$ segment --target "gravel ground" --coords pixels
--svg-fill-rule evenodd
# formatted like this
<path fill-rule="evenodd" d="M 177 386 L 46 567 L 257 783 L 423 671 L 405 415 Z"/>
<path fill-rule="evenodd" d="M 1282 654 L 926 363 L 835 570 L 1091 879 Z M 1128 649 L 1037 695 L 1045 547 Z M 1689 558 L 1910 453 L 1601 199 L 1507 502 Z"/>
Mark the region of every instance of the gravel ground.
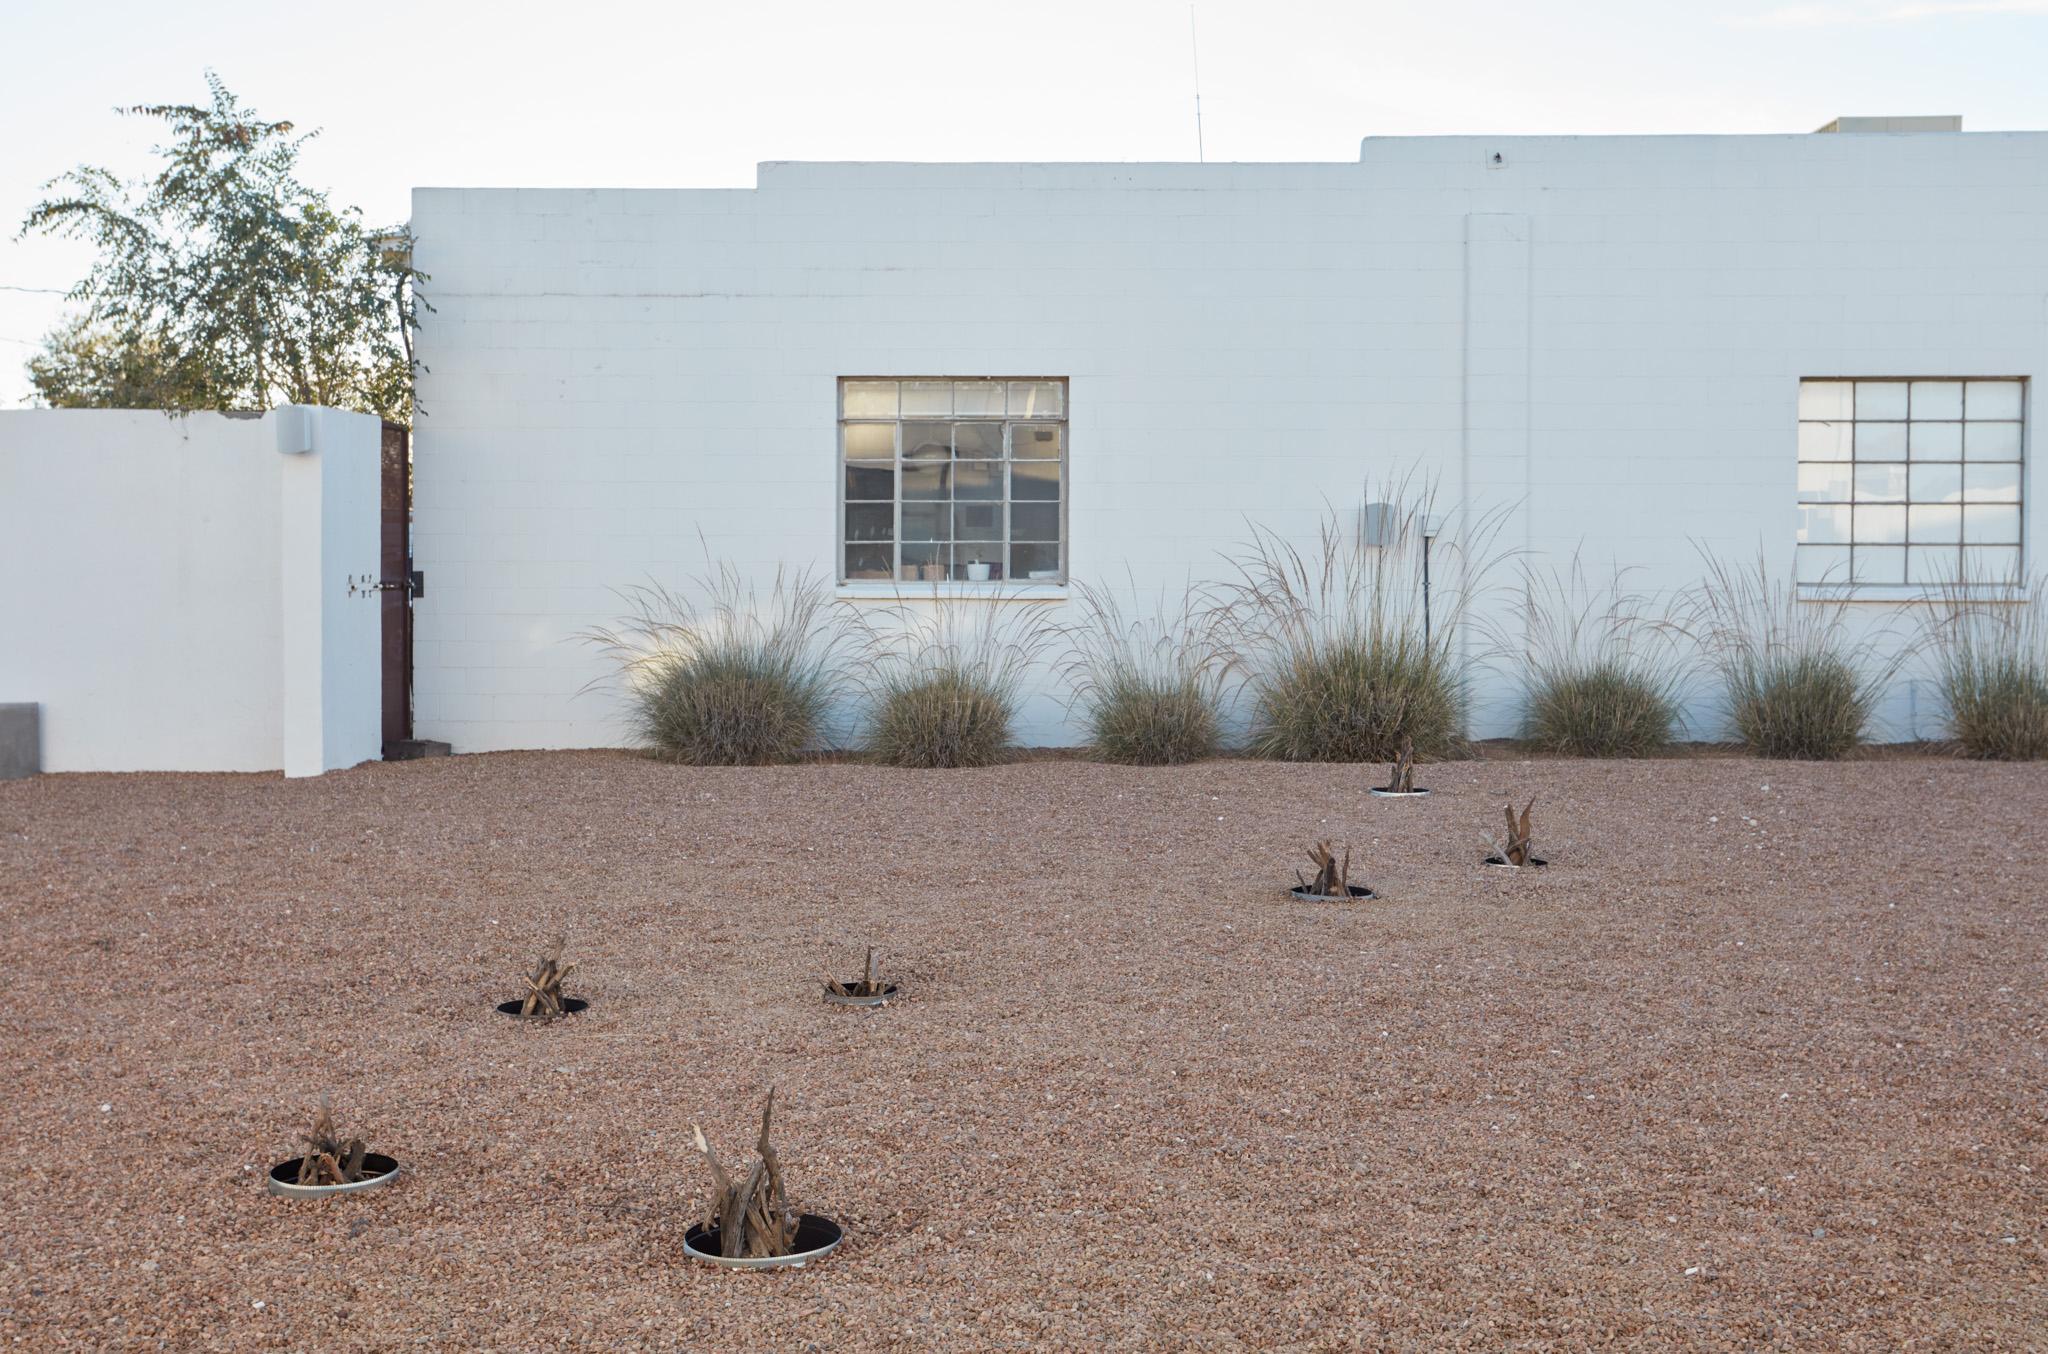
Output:
<path fill-rule="evenodd" d="M 608 752 L 377 764 L 303 783 L 266 776 L 57 776 L 0 785 L 0 932 L 12 964 L 0 1137 L 0 1339 L 28 1348 L 698 1347 L 1576 1347 L 1600 1345 L 2017 1349 L 2046 1342 L 2042 852 L 2048 769 L 1920 760 L 1774 765 L 1733 758 L 1606 763 L 1494 760 L 1427 767 L 1427 801 L 1369 800 L 1375 769 L 1221 762 L 1161 771 L 1039 760 L 981 772 L 900 772 L 849 764 L 699 772 Z M 778 1085 L 778 1142 L 797 1201 L 848 1224 L 841 1252 L 803 1273 L 732 1275 L 686 1264 L 680 1242 L 707 1192 L 687 1126 L 743 1157 L 767 1086 Z M 286 1203 L 261 1188 L 328 1090 L 344 1127 L 406 1163 L 397 1185 L 356 1198 Z M 492 1013 L 547 942 L 564 933 L 588 1012 L 535 1029 Z M 1283 894 L 1306 838 L 1350 841 L 1383 903 L 1298 905 Z M 911 996 L 880 1014 L 826 1008 L 820 973 L 853 970 L 872 941 Z M 1532 791 L 1546 872 L 1480 870 L 1481 830 Z"/>

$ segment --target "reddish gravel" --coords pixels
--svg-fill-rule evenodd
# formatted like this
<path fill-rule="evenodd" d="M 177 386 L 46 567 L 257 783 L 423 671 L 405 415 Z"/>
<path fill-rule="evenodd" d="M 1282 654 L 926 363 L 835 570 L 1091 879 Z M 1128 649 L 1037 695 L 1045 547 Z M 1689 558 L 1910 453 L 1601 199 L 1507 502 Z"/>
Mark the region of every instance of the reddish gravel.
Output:
<path fill-rule="evenodd" d="M 1428 768 L 1428 801 L 1368 800 L 1376 769 L 1221 762 L 1164 771 L 1043 760 L 982 772 L 897 772 L 849 764 L 693 772 L 611 753 L 505 755 L 366 767 L 308 783 L 261 776 L 57 776 L 0 785 L 0 931 L 11 966 L 0 1139 L 0 1339 L 25 1347 L 802 1347 L 1471 1347 L 1631 1345 L 2015 1349 L 2045 1342 L 2043 864 L 2048 769 L 1892 759 L 1822 767 L 1719 758 L 1630 763 L 1480 761 Z M 769 1083 L 779 1084 L 779 1144 L 798 1200 L 847 1222 L 847 1246 L 801 1274 L 727 1275 L 686 1264 L 679 1245 L 706 1188 L 686 1140 L 691 1120 L 739 1156 Z M 395 1188 L 311 1204 L 269 1198 L 260 1173 L 294 1146 L 323 1089 L 343 1122 L 407 1166 Z M 560 932 L 591 1010 L 554 1028 L 524 1028 L 489 1009 Z M 1386 902 L 1331 908 L 1284 897 L 1304 839 L 1326 834 L 1357 846 Z M 1503 797 L 1534 792 L 1544 874 L 1517 876 L 1476 866 Z M 873 940 L 912 996 L 880 1014 L 827 1008 L 820 972 L 852 969 Z"/>

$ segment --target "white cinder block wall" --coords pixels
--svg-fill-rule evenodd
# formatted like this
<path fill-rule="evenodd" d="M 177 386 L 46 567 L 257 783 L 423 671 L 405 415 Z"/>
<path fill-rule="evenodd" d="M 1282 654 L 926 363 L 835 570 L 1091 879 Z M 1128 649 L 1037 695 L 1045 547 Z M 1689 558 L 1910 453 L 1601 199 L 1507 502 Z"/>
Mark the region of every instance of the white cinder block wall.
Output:
<path fill-rule="evenodd" d="M 382 738 L 378 596 L 361 588 L 378 570 L 380 424 L 365 414 L 295 407 L 260 417 L 69 409 L 0 412 L 0 579 L 0 699 L 41 705 L 43 769 L 50 771 L 284 771 L 302 776 L 375 758 Z"/>
<path fill-rule="evenodd" d="M 417 264 L 432 276 L 416 441 L 415 557 L 429 584 L 417 608 L 417 730 L 466 750 L 616 743 L 621 733 L 608 699 L 576 694 L 601 668 L 575 633 L 616 613 L 612 587 L 701 573 L 708 552 L 766 579 L 778 565 L 835 569 L 837 379 L 846 375 L 1070 377 L 1069 563 L 1075 577 L 1155 586 L 1212 578 L 1252 522 L 1310 534 L 1327 504 L 1357 505 L 1364 485 L 1413 471 L 1437 479 L 1440 503 L 1509 512 L 1501 540 L 1531 558 L 1632 566 L 1637 585 L 1676 590 L 1699 577 L 1698 546 L 1789 571 L 1795 534 L 1795 409 L 1799 379 L 1814 376 L 2040 376 L 2048 356 L 2048 134 L 1924 134 L 1367 140 L 1357 165 L 764 164 L 754 191 L 417 190 Z M 1512 731 L 1506 678 L 1488 675 L 1476 734 Z M 1030 709 L 1027 742 L 1073 741 L 1050 689 Z M 1903 686 L 1887 717 L 1892 734 L 1931 733 L 1924 700 L 1915 726 Z M 2039 540 L 2044 506 L 2027 493 L 2027 540 Z M 1859 608 L 1874 625 L 1902 608 Z M 1694 732 L 1715 734 L 1703 699 Z"/>

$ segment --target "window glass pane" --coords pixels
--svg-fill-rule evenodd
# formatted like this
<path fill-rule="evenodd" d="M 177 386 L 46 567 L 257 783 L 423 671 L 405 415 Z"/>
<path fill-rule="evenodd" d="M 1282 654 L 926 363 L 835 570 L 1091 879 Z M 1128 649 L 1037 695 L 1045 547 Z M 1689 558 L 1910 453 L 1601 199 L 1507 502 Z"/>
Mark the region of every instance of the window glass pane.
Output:
<path fill-rule="evenodd" d="M 958 416 L 986 416 L 1001 417 L 1006 411 L 1005 383 L 990 381 L 975 382 L 958 382 L 954 384 L 954 413 Z"/>
<path fill-rule="evenodd" d="M 895 418 L 898 414 L 897 397 L 897 383 L 893 381 L 845 382 L 843 388 L 843 416 L 848 418 L 869 417 Z"/>
<path fill-rule="evenodd" d="M 1003 577 L 1003 548 L 1000 542 L 960 542 L 954 548 L 955 578 L 971 581 L 996 581 Z M 973 576 L 981 571 L 975 565 L 987 565 L 987 579 L 977 579 Z"/>
<path fill-rule="evenodd" d="M 905 503 L 902 512 L 902 533 L 904 541 L 942 541 L 951 539 L 950 505 L 941 503 Z"/>
<path fill-rule="evenodd" d="M 1859 421 L 1869 419 L 1904 420 L 1908 413 L 1908 387 L 1906 382 L 1881 382 L 1857 381 L 1855 395 L 1855 416 Z"/>
<path fill-rule="evenodd" d="M 960 459 L 996 459 L 1002 456 L 1002 439 L 1003 425 L 996 422 L 973 422 L 953 424 L 955 456 Z"/>
<path fill-rule="evenodd" d="M 1061 453 L 1061 429 L 1057 426 L 1013 426 L 1011 430 L 1011 454 L 1014 459 L 1034 459 L 1057 458 Z"/>
<path fill-rule="evenodd" d="M 1054 461 L 1014 462 L 1011 467 L 1011 498 L 1021 500 L 1055 500 L 1059 499 L 1060 465 Z"/>
<path fill-rule="evenodd" d="M 895 493 L 895 471 L 893 465 L 872 466 L 850 463 L 845 470 L 845 497 L 849 500 L 893 500 Z"/>
<path fill-rule="evenodd" d="M 1911 417 L 1915 420 L 1957 420 L 1963 417 L 1963 384 L 1958 381 L 1915 381 L 1910 383 Z"/>
<path fill-rule="evenodd" d="M 953 508 L 955 535 L 962 540 L 998 540 L 1002 537 L 1003 509 L 1000 503 L 958 503 Z"/>
<path fill-rule="evenodd" d="M 1010 536 L 1013 541 L 1055 541 L 1059 539 L 1060 510 L 1057 502 L 1014 502 L 1011 508 Z"/>
<path fill-rule="evenodd" d="M 895 456 L 895 425 L 891 423 L 857 423 L 845 425 L 843 429 L 843 444 L 846 460 L 893 461 Z"/>
<path fill-rule="evenodd" d="M 903 457 L 905 461 L 942 461 L 951 458 L 951 425 L 942 423 L 907 423 L 902 424 Z"/>
<path fill-rule="evenodd" d="M 1855 502 L 1900 502 L 1906 498 L 1907 468 L 1903 463 L 1864 464 L 1859 462 L 1854 467 Z"/>
<path fill-rule="evenodd" d="M 1850 459 L 1853 424 L 1847 422 L 1833 423 L 1802 422 L 1799 426 L 1798 451 L 1799 459 L 1806 461 L 1846 461 Z"/>
<path fill-rule="evenodd" d="M 1859 506 L 1854 509 L 1854 541 L 1860 546 L 1867 543 L 1886 544 L 1905 542 L 1906 514 L 1904 507 L 1886 506 L 1871 507 Z"/>
<path fill-rule="evenodd" d="M 1845 502 L 1850 498 L 1852 479 L 1850 466 L 1847 462 L 1801 464 L 1797 470 L 1798 498 L 1800 502 Z"/>
<path fill-rule="evenodd" d="M 1818 544 L 1847 543 L 1850 538 L 1850 507 L 1800 506 L 1797 541 L 1802 544 Z"/>
<path fill-rule="evenodd" d="M 952 547 L 942 543 L 919 543 L 905 542 L 901 547 L 901 560 L 900 578 L 904 581 L 936 582 L 948 579 Z"/>
<path fill-rule="evenodd" d="M 892 539 L 895 508 L 892 503 L 853 503 L 845 507 L 845 539 L 848 543 L 888 541 Z"/>
<path fill-rule="evenodd" d="M 1026 581 L 1054 581 L 1060 577 L 1059 546 L 1055 544 L 1021 544 L 1010 547 L 1011 578 Z"/>
<path fill-rule="evenodd" d="M 1796 580 L 1801 583 L 1848 583 L 1849 579 L 1849 562 L 1850 548 L 1845 545 L 1801 545 L 1796 548 Z"/>
<path fill-rule="evenodd" d="M 1964 508 L 1964 541 L 1969 544 L 2018 544 L 2020 537 L 2020 520 L 2017 506 L 1988 505 L 1984 506 L 1971 505 Z"/>
<path fill-rule="evenodd" d="M 1905 578 L 1905 548 L 1901 546 L 1866 546 L 1859 542 L 1852 552 L 1851 579 L 1857 583 L 1902 584 Z"/>
<path fill-rule="evenodd" d="M 1966 415 L 1971 420 L 2017 420 L 2021 418 L 2021 383 L 2016 381 L 1973 381 L 1966 384 Z"/>
<path fill-rule="evenodd" d="M 950 469 L 949 465 L 924 465 L 915 467 L 906 466 L 902 473 L 902 495 L 905 500 L 942 499 L 947 498 Z"/>
<path fill-rule="evenodd" d="M 1960 460 L 1962 456 L 1962 439 L 1963 425 L 1959 423 L 1926 423 L 1916 422 L 1909 426 L 1909 449 L 1911 457 L 1916 460 Z"/>
<path fill-rule="evenodd" d="M 1064 416 L 1063 387 L 1059 382 L 1037 382 L 1013 381 L 1008 384 L 1008 414 L 1012 417 L 1060 417 Z"/>
<path fill-rule="evenodd" d="M 1972 464 L 1963 468 L 1963 497 L 1966 502 L 1986 502 L 2019 503 L 2021 468 L 2017 463 L 1992 463 L 1988 464 Z"/>
<path fill-rule="evenodd" d="M 1855 424 L 1855 455 L 1857 460 L 1895 461 L 1905 459 L 1907 425 L 1900 423 L 1860 423 Z"/>
<path fill-rule="evenodd" d="M 1973 582 L 2020 582 L 2020 549 L 2016 546 L 1975 546 L 1967 545 L 1962 548 L 1962 577 Z"/>
<path fill-rule="evenodd" d="M 1950 546 L 1911 546 L 1908 551 L 1908 583 L 1937 585 L 1952 581 L 1958 576 L 1960 553 L 1956 547 Z"/>
<path fill-rule="evenodd" d="M 1955 543 L 1961 540 L 1962 509 L 1955 505 L 1925 505 L 1915 504 L 1909 508 L 1908 539 L 1914 543 Z"/>
<path fill-rule="evenodd" d="M 1979 423 L 1971 422 L 1965 429 L 1966 458 L 1973 460 L 2017 461 L 2020 456 L 2021 444 L 2020 423 Z"/>
<path fill-rule="evenodd" d="M 1853 416 L 1852 383 L 1845 381 L 1809 381 L 1801 381 L 1798 399 L 1798 417 L 1803 420 L 1846 420 Z"/>
<path fill-rule="evenodd" d="M 953 412 L 952 382 L 908 381 L 902 383 L 901 414 L 905 417 L 950 417 Z"/>
<path fill-rule="evenodd" d="M 1002 495 L 1002 464 L 998 462 L 962 462 L 954 464 L 953 497 L 957 500 L 1000 499 Z"/>
<path fill-rule="evenodd" d="M 892 548 L 886 544 L 848 545 L 845 552 L 845 577 L 850 580 L 863 579 L 887 580 L 890 576 Z"/>
<path fill-rule="evenodd" d="M 1909 498 L 1916 503 L 1952 503 L 1960 501 L 1962 481 L 1962 467 L 1954 464 L 1914 464 L 1910 472 Z"/>

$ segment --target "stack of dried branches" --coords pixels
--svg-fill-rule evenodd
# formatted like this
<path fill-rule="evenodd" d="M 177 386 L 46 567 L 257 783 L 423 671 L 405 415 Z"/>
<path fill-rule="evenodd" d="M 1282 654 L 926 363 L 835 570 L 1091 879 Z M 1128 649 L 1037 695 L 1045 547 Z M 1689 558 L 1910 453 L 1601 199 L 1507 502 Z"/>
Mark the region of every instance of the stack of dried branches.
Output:
<path fill-rule="evenodd" d="M 1352 896 L 1349 881 L 1350 852 L 1348 846 L 1341 859 L 1332 852 L 1332 844 L 1328 839 L 1311 845 L 1307 853 L 1310 860 L 1319 868 L 1313 881 L 1305 880 L 1297 868 L 1296 876 L 1302 890 L 1313 896 L 1347 898 Z"/>
<path fill-rule="evenodd" d="M 850 986 L 842 983 L 828 973 L 826 977 L 827 990 L 833 995 L 844 998 L 863 999 L 886 995 L 887 985 L 880 974 L 874 948 L 870 946 L 867 950 L 866 960 L 862 978 Z"/>
<path fill-rule="evenodd" d="M 543 957 L 533 973 L 523 976 L 528 989 L 519 1013 L 523 1018 L 553 1019 L 566 1014 L 562 986 L 564 980 L 577 965 L 562 965 L 558 957 L 564 942 L 558 942 L 553 955 Z"/>
<path fill-rule="evenodd" d="M 764 1106 L 757 1148 L 759 1159 L 740 1184 L 726 1172 L 698 1126 L 692 1125 L 695 1148 L 704 1155 L 713 1179 L 714 1191 L 703 1225 L 717 1231 L 720 1255 L 727 1258 L 756 1258 L 786 1255 L 793 1252 L 799 1217 L 788 1205 L 778 1157 L 769 1139 L 775 1090 L 771 1089 Z"/>
<path fill-rule="evenodd" d="M 1518 867 L 1530 864 L 1534 859 L 1531 829 L 1531 812 L 1534 800 L 1533 795 L 1518 818 L 1511 803 L 1505 806 L 1506 840 L 1488 838 L 1495 851 L 1495 862 Z"/>
<path fill-rule="evenodd" d="M 304 1136 L 309 1149 L 300 1159 L 296 1183 L 301 1186 L 330 1186 L 359 1182 L 367 1177 L 363 1165 L 366 1152 L 365 1144 L 359 1139 L 341 1140 L 335 1128 L 328 1099 L 323 1095 L 318 1115 L 311 1130 Z"/>
<path fill-rule="evenodd" d="M 1404 735 L 1396 758 L 1391 769 L 1389 781 L 1385 788 L 1390 793 L 1410 794 L 1414 792 L 1414 753 L 1412 737 Z"/>

